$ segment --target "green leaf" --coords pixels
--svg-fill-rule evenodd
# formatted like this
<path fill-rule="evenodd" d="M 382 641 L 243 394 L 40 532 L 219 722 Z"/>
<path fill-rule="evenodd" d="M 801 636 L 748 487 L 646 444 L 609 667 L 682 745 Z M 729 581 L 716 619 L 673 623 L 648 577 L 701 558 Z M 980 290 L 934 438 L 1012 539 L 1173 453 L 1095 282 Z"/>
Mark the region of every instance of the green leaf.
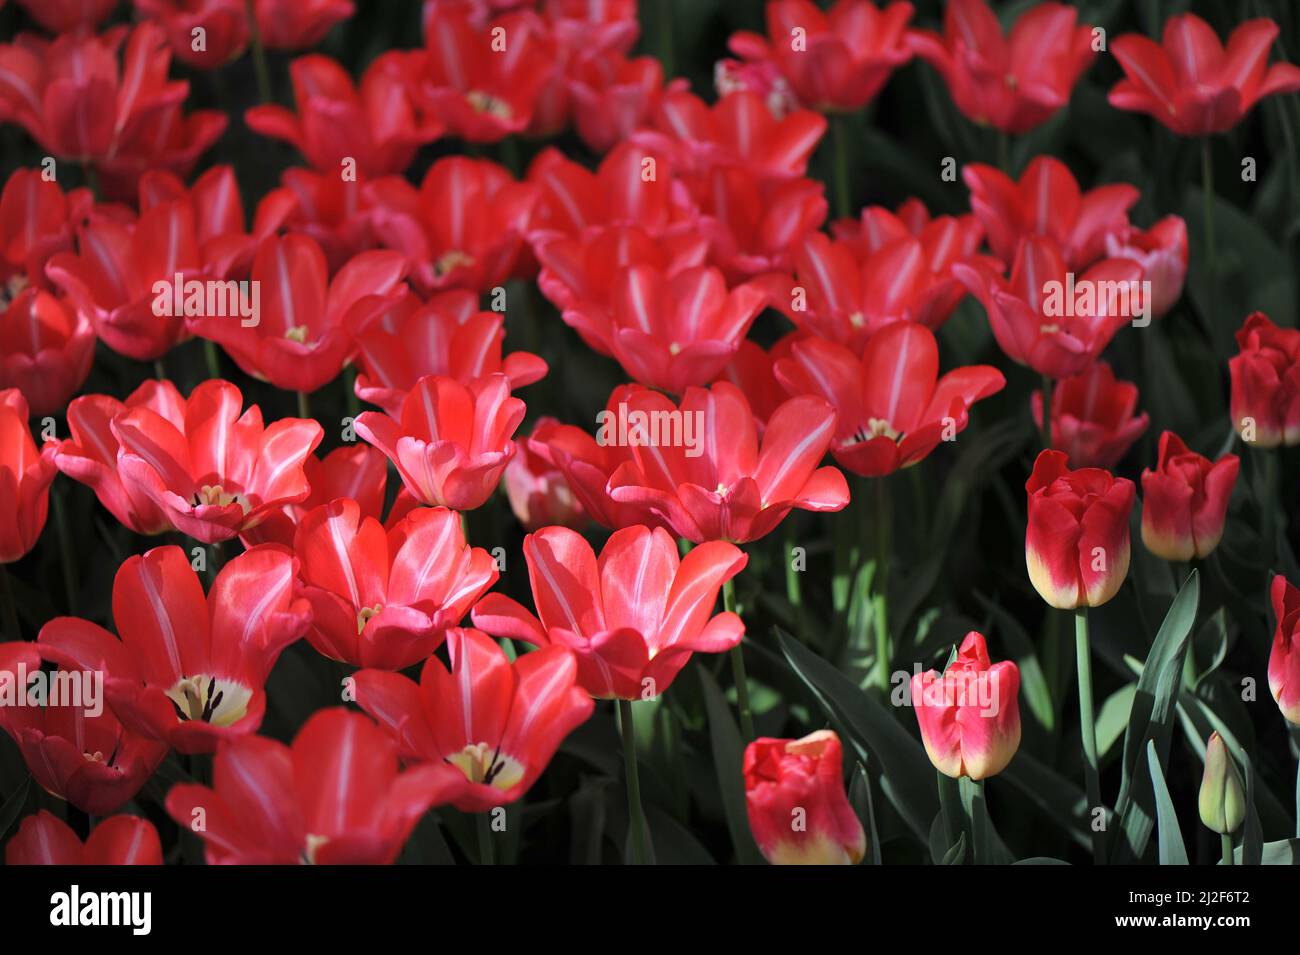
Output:
<path fill-rule="evenodd" d="M 1024 859 L 1018 860 L 1012 864 L 1016 865 L 1052 865 L 1069 866 L 1068 862 L 1050 857 L 1031 857 Z"/>
<path fill-rule="evenodd" d="M 947 851 L 942 860 L 942 865 L 959 865 L 963 864 L 966 854 L 966 838 L 965 833 L 961 833 L 956 844 Z"/>
<path fill-rule="evenodd" d="M 1044 730 L 1051 732 L 1055 724 L 1055 712 L 1049 687 L 1037 653 L 1036 645 L 1025 632 L 1015 617 L 980 593 L 975 592 L 976 599 L 994 619 L 998 632 L 1008 645 L 1009 650 L 1014 656 L 1020 671 L 1022 691 L 1032 713 Z"/>
<path fill-rule="evenodd" d="M 1123 734 L 1129 723 L 1137 687 L 1134 682 L 1122 687 L 1110 696 L 1101 706 L 1096 721 L 1096 730 L 1099 759 L 1104 757 Z"/>
<path fill-rule="evenodd" d="M 1155 740 L 1149 740 L 1147 746 L 1147 761 L 1153 784 L 1157 816 L 1159 861 L 1160 865 L 1188 865 L 1188 859 L 1177 816 L 1165 780 L 1162 767 L 1156 751 Z"/>
<path fill-rule="evenodd" d="M 828 663 L 777 628 L 778 642 L 792 669 L 812 691 L 828 714 L 842 725 L 861 750 L 872 755 L 880 768 L 881 787 L 886 797 L 916 834 L 924 840 L 928 838 L 930 823 L 938 809 L 933 783 L 933 769 L 923 748 L 882 705 Z"/>
<path fill-rule="evenodd" d="M 716 682 L 705 667 L 697 667 L 705 701 L 708 718 L 711 748 L 728 829 L 738 861 L 744 864 L 761 864 L 763 860 L 749 828 L 744 788 L 743 767 L 743 744 L 729 707 Z"/>
<path fill-rule="evenodd" d="M 850 801 L 863 826 L 867 836 L 870 865 L 882 865 L 878 831 L 872 799 L 870 781 L 865 765 L 859 761 L 852 775 L 849 792 Z"/>
<path fill-rule="evenodd" d="M 1167 758 L 1181 681 L 1184 658 L 1199 599 L 1199 572 L 1194 570 L 1183 585 L 1162 622 L 1139 678 L 1123 749 L 1123 776 L 1114 818 L 1119 822 L 1120 836 L 1111 843 L 1111 862 L 1130 863 L 1139 861 L 1145 851 L 1155 823 L 1154 785 L 1146 756 L 1147 742 L 1155 742 L 1156 757 L 1162 766 Z"/>
<path fill-rule="evenodd" d="M 1087 814 L 1087 799 L 1085 793 L 1072 782 L 1031 757 L 1022 748 L 998 777 L 1013 785 L 1048 816 L 1064 828 L 1071 839 L 1082 848 L 1090 849 L 1089 820 Z"/>
<path fill-rule="evenodd" d="M 1256 864 L 1269 865 L 1300 865 L 1300 838 L 1296 838 L 1271 842 L 1263 844 L 1260 861 Z M 1245 864 L 1243 860 L 1243 847 L 1237 847 L 1234 851 L 1234 862 L 1239 865 Z"/>

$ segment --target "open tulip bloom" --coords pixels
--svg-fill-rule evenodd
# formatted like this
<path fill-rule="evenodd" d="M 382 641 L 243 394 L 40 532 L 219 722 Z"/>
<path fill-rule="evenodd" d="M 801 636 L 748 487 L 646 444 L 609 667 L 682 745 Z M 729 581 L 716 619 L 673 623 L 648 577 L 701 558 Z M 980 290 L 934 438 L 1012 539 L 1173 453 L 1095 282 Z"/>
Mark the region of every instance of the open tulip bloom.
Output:
<path fill-rule="evenodd" d="M 1300 741 L 1300 285 L 1292 274 L 1300 222 L 1300 19 L 1291 0 L 1142 3 L 1064 0 L 0 0 L 0 857 L 12 865 L 334 865 L 324 913 L 292 904 L 307 874 L 226 901 L 215 885 L 187 941 L 208 948 L 267 910 L 298 933 L 360 918 L 372 940 L 393 932 L 366 892 L 438 890 L 339 871 L 364 863 L 1017 865 L 1000 876 L 962 880 L 960 908 L 1000 927 L 1035 912 L 1082 925 L 1041 863 L 1113 865 L 1110 885 L 1132 864 L 1277 864 L 1300 857 L 1295 758 Z M 485 947 L 533 938 L 536 923 L 489 885 L 470 905 L 439 897 Z M 1122 915 L 1079 895 L 1101 921 L 1256 919 L 1259 900 L 1191 913 L 1134 883 Z M 158 913 L 187 919 L 191 877 L 158 879 Z M 896 892 L 900 926 L 933 893 Z M 1228 872 L 1215 889 L 1235 898 L 1242 880 Z"/>

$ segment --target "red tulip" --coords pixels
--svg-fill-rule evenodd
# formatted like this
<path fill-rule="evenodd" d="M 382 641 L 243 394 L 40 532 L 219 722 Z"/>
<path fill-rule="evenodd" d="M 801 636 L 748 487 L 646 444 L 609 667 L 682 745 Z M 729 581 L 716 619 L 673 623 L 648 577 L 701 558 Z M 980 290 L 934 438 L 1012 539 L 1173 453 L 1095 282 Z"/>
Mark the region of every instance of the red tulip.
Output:
<path fill-rule="evenodd" d="M 49 32 L 59 34 L 92 31 L 107 17 L 112 13 L 117 4 L 117 0 L 16 0 L 33 19 Z"/>
<path fill-rule="evenodd" d="M 1281 575 L 1275 575 L 1271 587 L 1271 600 L 1276 623 L 1268 667 L 1268 677 L 1270 690 L 1284 717 L 1291 724 L 1300 725 L 1300 591 Z"/>
<path fill-rule="evenodd" d="M 282 649 L 303 635 L 312 617 L 309 603 L 293 594 L 298 563 L 287 549 L 272 544 L 250 549 L 229 561 L 218 573 L 207 596 L 183 549 L 167 545 L 127 559 L 117 571 L 113 588 L 113 616 L 120 639 L 90 621 L 69 617 L 55 618 L 43 627 L 37 641 L 43 657 L 66 668 L 103 672 L 107 699 L 116 716 L 131 730 L 168 744 L 183 753 L 212 753 L 218 742 L 256 732 L 267 706 L 264 685 Z"/>
<path fill-rule="evenodd" d="M 1188 267 L 1188 241 L 1186 223 L 1180 216 L 1169 215 L 1144 232 L 1131 226 L 1126 232 L 1108 234 L 1106 240 L 1106 255 L 1111 258 L 1129 258 L 1143 267 L 1144 280 L 1151 283 L 1151 310 L 1153 317 L 1159 318 L 1168 313 L 1181 296 Z"/>
<path fill-rule="evenodd" d="M 729 59 L 723 59 L 716 62 L 714 70 L 714 86 L 719 96 L 724 97 L 739 92 L 753 92 L 761 96 L 765 105 L 775 118 L 780 119 L 801 107 L 789 83 L 773 60 L 763 59 L 746 62 Z"/>
<path fill-rule="evenodd" d="M 201 111 L 184 118 L 180 111 L 189 83 L 167 81 L 170 54 L 162 28 L 147 20 L 131 30 L 119 68 L 118 49 L 128 35 L 126 27 L 113 28 L 101 35 L 78 32 L 63 34 L 51 42 L 25 33 L 12 44 L 0 46 L 0 119 L 19 123 L 47 151 L 57 157 L 93 164 L 102 172 L 105 191 L 112 196 L 131 196 L 139 176 L 148 168 L 164 168 L 184 176 L 192 168 L 199 154 L 221 135 L 227 118 L 218 111 Z"/>
<path fill-rule="evenodd" d="M 356 8 L 351 0 L 254 0 L 254 9 L 261 38 L 267 49 L 278 51 L 292 51 L 316 46 L 335 25 L 352 16 Z"/>
<path fill-rule="evenodd" d="M 1214 462 L 1190 450 L 1174 432 L 1164 431 L 1159 441 L 1158 462 L 1155 470 L 1145 469 L 1141 476 L 1143 494 L 1142 539 L 1148 550 L 1165 560 L 1186 562 L 1194 558 L 1206 558 L 1217 546 L 1223 533 L 1227 509 L 1239 469 L 1239 457 L 1228 453 Z"/>
<path fill-rule="evenodd" d="M 45 809 L 24 819 L 5 848 L 5 865 L 101 866 L 134 865 L 163 865 L 161 845 L 156 829 L 146 819 L 129 815 L 118 815 L 99 821 L 84 844 L 67 824 Z"/>
<path fill-rule="evenodd" d="M 945 10 L 943 35 L 927 30 L 912 30 L 907 37 L 913 51 L 939 71 L 958 109 L 973 122 L 1015 134 L 1025 133 L 1044 123 L 1068 103 L 1073 88 L 1095 57 L 1092 26 L 1078 23 L 1075 7 L 1062 3 L 1040 3 L 1029 8 L 1015 22 L 1006 38 L 996 15 L 984 0 L 950 0 Z"/>
<path fill-rule="evenodd" d="M 426 8 L 424 23 L 425 48 L 413 93 L 430 114 L 444 117 L 453 135 L 470 142 L 494 142 L 525 129 L 530 123 L 539 97 L 557 59 L 553 41 L 539 17 L 528 11 L 506 14 L 476 28 L 463 4 L 435 4 Z"/>
<path fill-rule="evenodd" d="M 658 108 L 665 90 L 662 64 L 656 58 L 647 56 L 630 59 L 615 53 L 587 55 L 579 53 L 568 68 L 565 88 L 572 105 L 573 120 L 576 131 L 585 144 L 596 153 L 603 153 L 625 140 L 636 130 L 646 125 Z M 685 80 L 675 79 L 667 87 L 674 92 L 685 87 Z"/>
<path fill-rule="evenodd" d="M 510 383 L 504 374 L 492 374 L 467 386 L 444 376 L 426 376 L 406 395 L 398 418 L 374 412 L 363 412 L 354 422 L 357 434 L 383 452 L 397 469 L 407 490 L 422 504 L 470 511 L 480 506 L 490 497 L 517 448 L 511 438 L 525 414 L 525 403 L 510 395 Z"/>
<path fill-rule="evenodd" d="M 171 382 L 148 379 L 140 385 L 123 403 L 108 395 L 88 395 L 75 398 L 68 407 L 67 418 L 72 437 L 51 444 L 54 462 L 59 470 L 75 480 L 92 488 L 101 502 L 122 525 L 139 534 L 155 534 L 171 528 L 170 518 L 143 489 L 132 483 L 124 482 L 118 470 L 118 457 L 121 447 L 111 425 L 116 418 L 137 407 L 147 408 L 178 429 L 184 427 L 185 402 Z"/>
<path fill-rule="evenodd" d="M 548 372 L 546 362 L 532 353 L 520 351 L 503 355 L 504 313 L 478 310 L 478 295 L 466 290 L 454 290 L 437 294 L 423 307 L 410 295 L 381 312 L 367 311 L 350 329 L 357 346 L 358 373 L 355 388 L 358 398 L 381 407 L 388 415 L 399 418 L 402 401 L 420 379 L 430 374 L 452 378 L 467 386 L 491 374 L 505 374 L 513 390 L 540 380 Z"/>
<path fill-rule="evenodd" d="M 981 780 L 1000 773 L 1015 755 L 1022 737 L 1018 700 L 1020 674 L 1016 663 L 1007 660 L 991 665 L 984 636 L 972 630 L 966 636 L 955 659 L 942 674 L 932 670 L 914 675 L 911 681 L 911 694 L 926 751 L 938 771 L 952 778 L 966 776 L 973 780 Z"/>
<path fill-rule="evenodd" d="M 856 865 L 866 852 L 866 834 L 846 795 L 843 778 L 841 742 L 833 730 L 821 730 L 797 740 L 761 738 L 746 745 L 743 768 L 749 825 L 761 852 L 772 865 L 829 864 Z"/>
<path fill-rule="evenodd" d="M 583 537 L 568 528 L 550 527 L 526 536 L 524 547 L 537 617 L 504 594 L 489 594 L 472 610 L 475 625 L 496 636 L 516 638 L 536 646 L 565 646 L 576 654 L 578 683 L 591 695 L 603 698 L 647 699 L 664 693 L 694 652 L 721 653 L 741 643 L 745 625 L 735 613 L 712 614 L 721 586 L 744 568 L 748 557 L 731 543 L 710 540 L 680 558 L 675 540 L 666 530 L 635 526 L 614 532 L 598 557 Z"/>
<path fill-rule="evenodd" d="M 992 254 L 1009 263 L 1015 258 L 1020 241 L 1027 236 L 1044 236 L 1055 241 L 1069 269 L 1082 271 L 1106 255 L 1108 239 L 1129 232 L 1127 212 L 1141 198 L 1136 187 L 1121 183 L 1104 185 L 1083 193 L 1068 166 L 1051 156 L 1039 156 L 1031 162 L 1017 183 L 994 167 L 974 163 L 963 168 L 962 177 L 970 190 L 972 210 L 985 229 Z"/>
<path fill-rule="evenodd" d="M 450 767 L 430 765 L 399 771 L 397 747 L 371 719 L 337 706 L 313 713 L 289 746 L 264 737 L 247 736 L 222 745 L 213 761 L 213 787 L 190 783 L 174 785 L 166 797 L 166 810 L 180 826 L 191 828 L 205 843 L 207 864 L 293 865 L 298 864 L 393 864 L 414 827 L 430 807 L 444 803 L 453 790 L 455 773 Z"/>
<path fill-rule="evenodd" d="M 792 343 L 789 356 L 774 363 L 775 376 L 789 394 L 822 395 L 836 410 L 836 430 L 829 448 L 837 462 L 853 472 L 867 477 L 883 476 L 921 461 L 942 441 L 951 441 L 967 426 L 970 405 L 1003 389 L 1005 377 L 992 366 L 966 366 L 938 376 L 938 348 L 933 333 L 923 326 L 901 321 L 884 327 L 870 338 L 860 360 L 846 347 L 823 339 L 807 338 Z"/>
<path fill-rule="evenodd" d="M 688 388 L 679 407 L 664 395 L 644 388 L 630 393 L 624 410 L 604 419 L 597 440 L 626 442 L 632 445 L 632 458 L 609 477 L 608 492 L 615 501 L 635 505 L 652 514 L 680 536 L 696 543 L 711 540 L 753 541 L 771 532 L 793 508 L 814 511 L 840 511 L 850 499 L 844 476 L 834 466 L 818 467 L 836 432 L 835 408 L 818 396 L 806 395 L 788 400 L 772 414 L 760 442 L 752 412 L 742 392 L 727 382 L 716 382 L 709 388 Z"/>
<path fill-rule="evenodd" d="M 85 316 L 52 295 L 35 287 L 28 287 L 7 303 L 0 295 L 0 389 L 18 388 L 29 401 L 31 414 L 43 416 L 60 410 L 84 382 L 90 371 L 96 338 L 90 322 Z"/>
<path fill-rule="evenodd" d="M 29 429 L 27 402 L 19 390 L 12 388 L 0 391 L 0 564 L 11 563 L 24 556 L 35 544 L 45 525 L 48 507 L 49 487 L 57 471 L 52 451 L 38 451 Z"/>
<path fill-rule="evenodd" d="M 1026 539 L 1026 561 L 1031 582 L 1049 606 L 1066 610 L 1103 605 L 1117 593 L 1127 574 L 1130 557 L 1129 515 L 1136 495 L 1133 482 L 1097 468 L 1068 469 L 1066 454 L 1051 449 L 1040 452 L 1026 487 L 1028 494 L 1028 523 Z"/>
<path fill-rule="evenodd" d="M 1118 330 L 1149 306 L 1141 286 L 1142 268 L 1130 259 L 1105 259 L 1093 266 L 1077 280 L 1067 270 L 1063 254 L 1050 238 L 1033 236 L 1022 240 L 1008 279 L 984 265 L 955 264 L 952 272 L 982 303 L 998 344 L 1010 359 L 1055 379 L 1078 375 L 1097 359 Z"/>
<path fill-rule="evenodd" d="M 770 351 L 765 351 L 756 343 L 748 339 L 741 343 L 741 347 L 716 380 L 729 382 L 742 392 L 750 405 L 760 434 L 765 430 L 767 423 L 776 410 L 788 398 L 774 374 L 775 362 L 790 354 L 793 343 L 803 337 L 798 331 L 788 334 L 778 341 Z"/>
<path fill-rule="evenodd" d="M 348 329 L 389 307 L 408 292 L 403 280 L 408 265 L 401 253 L 385 250 L 364 251 L 348 262 L 330 280 L 324 255 L 317 242 L 305 236 L 267 237 L 259 246 L 250 277 L 259 286 L 257 315 L 253 319 L 205 314 L 187 320 L 194 334 L 220 343 L 244 372 L 284 389 L 310 393 L 338 377 L 354 346 Z"/>
<path fill-rule="evenodd" d="M 288 417 L 264 428 L 260 409 L 254 405 L 240 416 L 243 399 L 238 387 L 217 378 L 200 384 L 185 402 L 183 421 L 174 422 L 144 405 L 129 407 L 110 421 L 110 428 L 120 445 L 117 455 L 117 470 L 132 499 L 149 498 L 175 529 L 206 543 L 224 541 L 252 528 L 283 505 L 304 500 L 310 491 L 302 465 L 322 438 L 322 428 L 316 421 Z"/>
<path fill-rule="evenodd" d="M 697 175 L 719 166 L 741 170 L 762 179 L 803 177 L 812 154 L 828 127 L 824 116 L 809 110 L 798 110 L 779 118 L 775 117 L 758 94 L 744 91 L 723 97 L 711 107 L 692 93 L 682 90 L 664 95 L 654 120 L 654 128 L 658 135 L 644 133 L 641 138 L 649 144 L 662 146 L 684 170 Z"/>
<path fill-rule="evenodd" d="M 767 30 L 769 39 L 744 31 L 732 35 L 728 47 L 746 61 L 774 61 L 802 104 L 821 111 L 858 110 L 874 98 L 895 69 L 912 58 L 904 33 L 914 11 L 910 2 L 892 2 L 882 10 L 867 0 L 837 0 L 827 13 L 808 0 L 773 0 L 767 4 Z"/>
<path fill-rule="evenodd" d="M 896 214 L 880 206 L 864 207 L 858 220 L 838 220 L 832 224 L 832 232 L 839 243 L 847 247 L 858 262 L 867 263 L 878 253 L 885 263 L 913 268 L 915 246 L 907 240 L 915 238 L 920 244 L 924 274 L 914 285 L 908 309 L 911 319 L 934 330 L 950 317 L 967 290 L 952 275 L 952 264 L 974 260 L 983 237 L 983 228 L 974 215 L 932 217 L 918 200 L 908 200 L 901 205 Z M 881 272 L 873 268 L 871 278 Z"/>
<path fill-rule="evenodd" d="M 1233 425 L 1246 443 L 1254 447 L 1270 448 L 1300 444 L 1300 330 L 1275 326 L 1263 312 L 1253 312 L 1235 335 L 1240 351 L 1229 362 L 1231 382 L 1231 413 Z"/>
<path fill-rule="evenodd" d="M 823 184 L 813 179 L 759 180 L 752 173 L 739 169 L 715 169 L 696 185 L 700 217 L 697 228 L 710 241 L 710 257 L 730 279 L 737 281 L 771 271 L 790 271 L 793 266 L 791 253 L 804 237 L 820 228 L 826 217 L 828 208 Z"/>
<path fill-rule="evenodd" d="M 534 448 L 533 442 L 561 424 L 554 419 L 543 415 L 535 424 L 532 436 L 519 442 L 520 451 L 505 469 L 503 481 L 512 511 L 527 531 L 534 531 L 546 525 L 561 525 L 579 530 L 588 523 L 589 517 L 559 468 Z"/>
<path fill-rule="evenodd" d="M 266 193 L 257 205 L 253 234 L 263 236 L 279 231 L 304 234 L 316 240 L 325 254 L 331 273 L 338 271 L 352 257 L 377 245 L 370 214 L 373 205 L 368 184 L 362 181 L 346 181 L 337 173 L 323 173 L 303 168 L 289 168 L 282 173 L 281 186 Z"/>
<path fill-rule="evenodd" d="M 92 815 L 108 815 L 135 796 L 166 755 L 168 746 L 125 728 L 104 704 L 103 696 L 82 683 L 58 701 L 48 700 L 46 705 L 29 705 L 0 706 L 0 727 L 14 739 L 34 779 L 44 790 Z M 0 643 L 0 687 L 24 673 L 33 674 L 40 670 L 40 659 L 35 642 Z M 75 687 L 68 674 L 61 678 L 60 686 Z M 93 680 L 97 674 L 91 673 L 83 678 Z"/>
<path fill-rule="evenodd" d="M 188 191 L 168 172 L 150 172 L 140 179 L 141 213 L 137 221 L 129 224 L 97 216 L 79 230 L 77 255 L 67 251 L 53 256 L 46 267 L 49 278 L 67 294 L 77 309 L 89 316 L 99 337 L 116 351 L 141 361 L 161 358 L 174 344 L 188 336 L 184 317 L 175 306 L 177 274 L 183 282 L 222 283 L 223 294 L 230 287 L 227 281 L 245 270 L 252 256 L 255 241 L 245 233 L 238 188 L 230 166 L 209 169 Z M 220 320 L 237 324 L 244 319 L 234 315 Z"/>
<path fill-rule="evenodd" d="M 94 204 L 93 195 L 85 188 L 74 189 L 65 194 L 57 183 L 46 179 L 43 171 L 19 168 L 9 176 L 0 195 L 0 278 L 7 287 L 0 295 L 12 299 L 23 287 L 16 283 L 28 283 L 47 290 L 50 286 L 45 275 L 45 264 L 54 253 L 72 250 L 76 227 L 86 219 Z"/>
<path fill-rule="evenodd" d="M 250 36 L 245 0 L 135 0 L 136 10 L 144 16 L 158 21 L 167 34 L 172 52 L 178 60 L 195 69 L 215 69 L 223 66 L 243 53 Z M 196 30 L 202 30 L 202 49 L 196 49 Z"/>
<path fill-rule="evenodd" d="M 352 172 L 366 178 L 405 172 L 419 147 L 438 138 L 445 129 L 440 121 L 412 103 L 413 64 L 409 54 L 392 50 L 376 58 L 364 71 L 358 88 L 339 62 L 317 53 L 295 59 L 289 67 L 298 114 L 272 103 L 255 106 L 246 111 L 245 121 L 254 131 L 298 146 L 307 160 L 320 171 L 338 176 L 347 171 L 346 161 L 353 160 Z"/>
<path fill-rule="evenodd" d="M 1148 414 L 1135 415 L 1139 391 L 1134 383 L 1118 380 L 1107 362 L 1097 361 L 1080 374 L 1060 381 L 1053 390 L 1051 415 L 1052 447 L 1065 452 L 1071 464 L 1079 467 L 1114 468 L 1137 439 L 1147 430 Z M 1031 413 L 1037 429 L 1042 427 L 1042 396 L 1039 390 L 1030 395 Z"/>
<path fill-rule="evenodd" d="M 377 518 L 362 516 L 356 501 L 337 499 L 310 512 L 298 526 L 293 549 L 301 564 L 302 593 L 312 605 L 313 621 L 306 638 L 321 654 L 356 666 L 399 670 L 421 661 L 442 644 L 447 628 L 459 624 L 475 601 L 498 579 L 496 564 L 486 550 L 467 546 L 457 513 L 443 508 L 416 508 L 386 533 Z"/>
<path fill-rule="evenodd" d="M 277 543 L 292 549 L 296 528 L 309 512 L 338 498 L 348 498 L 358 505 L 362 517 L 382 519 L 387 482 L 388 462 L 381 452 L 366 443 L 344 444 L 321 459 L 311 454 L 305 459 L 303 468 L 306 479 L 311 488 L 309 495 L 300 502 L 285 505 L 278 511 L 272 511 L 253 528 L 241 533 L 241 541 L 248 547 L 263 543 Z"/>
<path fill-rule="evenodd" d="M 1193 13 L 1172 16 L 1164 24 L 1162 46 L 1141 34 L 1126 34 L 1114 39 L 1112 50 L 1126 76 L 1110 91 L 1109 102 L 1117 108 L 1149 114 L 1180 136 L 1202 136 L 1230 130 L 1265 96 L 1300 91 L 1300 68 L 1284 62 L 1267 66 L 1268 53 L 1280 30 L 1275 22 L 1264 17 L 1237 24 L 1224 47 L 1209 24 Z"/>
<path fill-rule="evenodd" d="M 444 798 L 462 812 L 484 812 L 520 799 L 538 778 L 565 737 L 590 716 L 595 704 L 575 682 L 577 670 L 572 652 L 556 645 L 525 654 L 512 662 L 494 640 L 478 630 L 456 628 L 447 633 L 451 672 L 433 655 L 423 665 L 419 685 L 400 674 L 370 669 L 356 673 L 357 703 L 376 718 L 394 741 L 403 761 L 451 771 Z"/>
<path fill-rule="evenodd" d="M 577 55 L 587 52 L 627 54 L 635 44 L 640 32 L 636 0 L 547 0 L 543 6 L 543 13 L 561 47 Z"/>
<path fill-rule="evenodd" d="M 428 171 L 418 192 L 401 177 L 388 177 L 371 183 L 374 229 L 382 245 L 404 253 L 412 263 L 412 278 L 422 293 L 458 287 L 482 292 L 505 281 L 514 271 L 535 197 L 534 186 L 514 181 L 506 170 L 490 161 L 454 156 L 436 161 Z"/>

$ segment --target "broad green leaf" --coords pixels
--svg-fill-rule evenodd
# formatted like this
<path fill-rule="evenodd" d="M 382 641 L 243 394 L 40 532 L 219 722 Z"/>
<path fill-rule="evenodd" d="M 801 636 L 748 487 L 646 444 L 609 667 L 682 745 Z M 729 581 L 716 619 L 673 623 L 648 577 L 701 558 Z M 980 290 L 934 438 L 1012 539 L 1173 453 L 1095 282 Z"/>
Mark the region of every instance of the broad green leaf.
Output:
<path fill-rule="evenodd" d="M 1147 761 L 1153 784 L 1157 816 L 1159 861 L 1160 865 L 1185 865 L 1189 864 L 1177 816 L 1166 784 L 1162 767 L 1157 754 L 1154 740 L 1149 740 L 1147 746 Z"/>
<path fill-rule="evenodd" d="M 716 682 L 705 667 L 696 667 L 703 692 L 708 718 L 711 748 L 728 829 L 738 861 L 745 864 L 761 864 L 763 860 L 753 838 L 748 821 L 744 788 L 743 767 L 743 744 L 729 707 Z"/>
<path fill-rule="evenodd" d="M 1265 843 L 1262 847 L 1261 856 L 1258 864 L 1267 865 L 1300 865 L 1300 838 L 1295 838 Z M 1245 864 L 1243 860 L 1243 847 L 1237 847 L 1234 852 L 1234 862 L 1239 865 Z"/>

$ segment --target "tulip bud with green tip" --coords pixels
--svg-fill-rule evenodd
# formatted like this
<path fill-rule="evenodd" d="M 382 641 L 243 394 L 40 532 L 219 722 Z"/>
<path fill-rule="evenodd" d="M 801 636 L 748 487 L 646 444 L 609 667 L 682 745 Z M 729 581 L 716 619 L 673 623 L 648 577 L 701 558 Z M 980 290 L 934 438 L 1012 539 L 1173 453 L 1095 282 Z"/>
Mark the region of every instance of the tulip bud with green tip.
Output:
<path fill-rule="evenodd" d="M 1201 820 L 1209 829 L 1222 835 L 1232 833 L 1241 826 L 1245 816 L 1245 799 L 1242 781 L 1237 767 L 1221 737 L 1216 731 L 1210 737 L 1207 744 L 1204 773 L 1199 795 L 1199 808 Z"/>

